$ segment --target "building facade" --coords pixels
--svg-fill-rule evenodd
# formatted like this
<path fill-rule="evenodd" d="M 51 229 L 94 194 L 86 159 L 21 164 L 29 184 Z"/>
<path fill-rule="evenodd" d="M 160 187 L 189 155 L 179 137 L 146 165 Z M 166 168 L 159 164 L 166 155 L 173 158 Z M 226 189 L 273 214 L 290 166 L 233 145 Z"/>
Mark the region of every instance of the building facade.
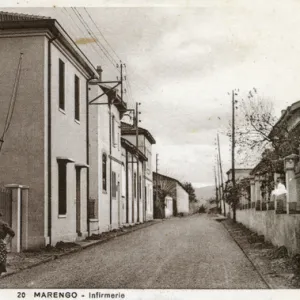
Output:
<path fill-rule="evenodd" d="M 145 216 L 145 204 L 142 200 L 146 201 L 143 197 L 143 191 L 145 187 L 145 180 L 142 180 L 142 175 L 138 181 L 137 174 L 137 163 L 139 166 L 140 174 L 144 174 L 144 168 L 147 157 L 139 150 L 134 145 L 124 138 L 121 139 L 123 168 L 122 173 L 122 216 L 123 225 L 133 224 L 146 221 Z M 140 185 L 138 189 L 138 184 Z"/>
<path fill-rule="evenodd" d="M 122 174 L 124 167 L 122 160 L 121 137 L 121 119 L 127 108 L 126 104 L 118 95 L 116 91 L 110 91 L 109 88 L 101 83 L 102 77 L 102 72 L 101 68 L 97 68 L 99 76 L 99 79 L 90 82 L 90 91 L 89 100 L 90 102 L 101 94 L 106 93 L 98 100 L 89 106 L 90 120 L 89 125 L 90 175 L 89 188 L 90 222 L 91 232 L 96 234 L 114 229 L 120 228 L 123 222 L 124 198 L 123 199 L 124 182 L 122 182 Z"/>
<path fill-rule="evenodd" d="M 143 128 L 139 127 L 138 130 L 138 148 L 143 154 L 147 159 L 143 162 L 143 166 L 141 176 L 142 184 L 143 186 L 141 191 L 142 197 L 142 202 L 139 206 L 143 207 L 144 220 L 149 220 L 153 219 L 153 179 L 152 175 L 153 171 L 152 160 L 152 145 L 156 143 L 155 139 L 153 137 L 149 131 Z M 121 133 L 123 138 L 129 141 L 131 144 L 136 145 L 136 129 L 132 125 L 122 122 L 121 129 Z"/>
<path fill-rule="evenodd" d="M 87 129 L 88 118 L 87 109 L 87 95 L 88 81 L 97 74 L 94 68 L 56 20 L 19 14 L 0 13 L 0 15 L 1 28 L 0 39 L 1 84 L 0 111 L 0 130 L 4 130 L 7 111 L 9 111 L 10 99 L 16 75 L 18 61 L 22 54 L 22 62 L 15 105 L 10 125 L 5 135 L 0 156 L 0 184 L 18 183 L 29 187 L 28 215 L 28 233 L 27 248 L 33 248 L 49 244 L 54 245 L 59 241 L 74 241 L 88 236 L 87 205 L 88 152 Z"/>
<path fill-rule="evenodd" d="M 171 197 L 173 200 L 173 207 L 172 211 L 174 216 L 179 215 L 185 215 L 189 214 L 189 195 L 184 188 L 181 182 L 176 179 L 154 172 L 153 173 L 153 179 L 155 191 L 154 194 L 154 218 L 165 218 L 166 214 L 165 213 L 165 209 L 167 205 L 166 200 L 167 197 Z M 159 191 L 156 196 L 156 190 Z"/>

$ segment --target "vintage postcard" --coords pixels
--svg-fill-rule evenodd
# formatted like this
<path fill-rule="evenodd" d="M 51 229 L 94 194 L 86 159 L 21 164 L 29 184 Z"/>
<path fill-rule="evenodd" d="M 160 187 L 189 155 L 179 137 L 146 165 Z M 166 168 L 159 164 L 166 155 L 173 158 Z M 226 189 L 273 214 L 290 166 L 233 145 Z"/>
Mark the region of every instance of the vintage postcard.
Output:
<path fill-rule="evenodd" d="M 0 16 L 0 297 L 4 299 L 274 299 L 300 298 L 300 66 L 298 32 L 300 25 L 300 2 L 295 0 L 275 1 L 181 1 L 26 1 L 1 1 Z"/>

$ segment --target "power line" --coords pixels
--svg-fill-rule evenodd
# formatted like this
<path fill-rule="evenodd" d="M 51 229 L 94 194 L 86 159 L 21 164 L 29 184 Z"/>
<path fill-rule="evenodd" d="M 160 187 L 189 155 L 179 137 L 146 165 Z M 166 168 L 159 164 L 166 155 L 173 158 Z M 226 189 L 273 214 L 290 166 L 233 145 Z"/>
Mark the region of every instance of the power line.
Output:
<path fill-rule="evenodd" d="M 106 57 L 118 71 L 117 65 L 118 65 L 116 61 L 113 57 L 105 47 L 106 46 L 102 45 L 91 28 L 84 19 L 81 13 L 75 8 L 70 8 L 72 9 L 74 14 L 83 26 L 87 32 L 95 41 L 99 49 L 101 50 L 102 54 L 100 54 L 100 56 L 105 55 Z M 126 78 L 125 82 L 126 86 L 126 96 L 128 103 L 129 104 L 133 105 L 133 103 L 135 103 L 133 96 L 131 85 L 128 76 L 128 74 L 125 74 Z M 94 25 L 109 47 L 113 52 L 117 58 L 121 61 L 120 57 L 118 56 L 116 52 L 102 33 L 97 25 L 86 8 L 84 8 L 90 19 Z M 74 20 L 73 18 L 68 12 L 66 8 L 63 9 L 68 13 L 68 14 L 72 20 L 82 33 L 85 34 L 84 32 L 78 25 Z M 99 54 L 99 50 L 95 49 L 94 44 L 90 44 L 92 45 L 94 50 Z M 125 67 L 126 69 L 126 64 Z"/>
<path fill-rule="evenodd" d="M 98 26 L 95 22 L 86 8 L 84 6 L 84 9 L 95 26 L 100 34 L 108 45 L 115 55 L 120 62 L 121 60 L 119 56 L 118 56 L 116 52 L 110 44 L 106 39 L 105 37 L 100 30 Z"/>
<path fill-rule="evenodd" d="M 93 31 L 86 22 L 79 11 L 75 8 L 72 7 L 72 9 L 77 18 L 78 18 L 87 31 L 88 33 L 96 43 L 97 44 L 99 48 L 110 62 L 117 70 L 117 63 L 110 55 L 107 51 L 100 43 L 96 37 Z"/>
<path fill-rule="evenodd" d="M 78 25 L 72 16 L 67 10 L 66 8 L 62 8 L 65 10 L 69 17 L 80 31 L 82 31 L 80 32 L 84 35 L 86 34 L 82 28 Z M 98 55 L 102 56 L 102 52 L 101 54 L 96 47 L 95 48 L 94 44 L 89 44 Z"/>

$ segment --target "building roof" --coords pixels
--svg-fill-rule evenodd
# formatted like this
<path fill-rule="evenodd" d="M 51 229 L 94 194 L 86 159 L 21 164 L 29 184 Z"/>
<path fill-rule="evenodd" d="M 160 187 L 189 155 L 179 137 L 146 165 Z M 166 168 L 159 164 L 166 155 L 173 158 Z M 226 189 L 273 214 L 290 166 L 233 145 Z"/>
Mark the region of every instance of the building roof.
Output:
<path fill-rule="evenodd" d="M 48 19 L 52 19 L 49 17 L 41 16 L 25 14 L 21 13 L 17 13 L 7 12 L 0 11 L 0 22 L 9 21 L 20 21 L 33 20 Z"/>
<path fill-rule="evenodd" d="M 121 138 L 121 146 L 128 150 L 130 153 L 135 154 L 138 150 L 138 155 L 140 160 L 143 161 L 148 161 L 148 158 L 138 149 L 137 148 L 137 147 L 127 140 L 123 138 Z"/>
<path fill-rule="evenodd" d="M 162 174 L 155 172 L 153 172 L 153 176 L 163 177 L 164 178 L 168 180 L 175 181 L 177 183 L 187 192 L 184 186 L 180 181 L 176 179 Z"/>
<path fill-rule="evenodd" d="M 106 93 L 108 97 L 112 97 L 113 98 L 113 102 L 112 104 L 116 106 L 120 112 L 121 113 L 125 113 L 127 110 L 127 104 L 123 101 L 122 101 L 121 97 L 117 94 L 117 90 L 116 89 L 112 90 L 109 90 L 112 88 L 104 84 L 98 84 L 105 93 Z"/>
<path fill-rule="evenodd" d="M 32 29 L 42 30 L 46 30 L 50 33 L 52 38 L 57 38 L 61 43 L 73 56 L 80 64 L 91 77 L 98 77 L 98 73 L 93 65 L 90 61 L 80 49 L 69 35 L 57 21 L 56 19 L 51 18 L 42 16 L 30 15 L 18 13 L 13 13 L 0 11 L 0 28 L 3 34 L 3 30 L 15 30 L 24 31 Z"/>
<path fill-rule="evenodd" d="M 134 126 L 130 124 L 123 122 L 121 122 L 121 135 L 134 135 L 136 134 L 136 130 Z M 151 144 L 155 144 L 156 142 L 154 138 L 149 131 L 143 128 L 139 127 L 138 130 L 139 134 L 141 134 L 145 136 L 148 139 Z"/>
<path fill-rule="evenodd" d="M 284 122 L 288 121 L 288 120 L 293 114 L 296 111 L 300 109 L 300 101 L 298 101 L 289 106 L 284 110 L 282 110 L 282 113 L 279 119 L 273 127 L 270 133 L 269 132 L 269 137 L 274 137 L 272 136 L 276 135 L 276 129 Z"/>
<path fill-rule="evenodd" d="M 240 171 L 241 172 L 245 171 L 249 172 L 253 169 L 251 168 L 235 168 L 235 171 Z M 232 169 L 229 169 L 226 173 L 227 175 L 232 172 Z"/>

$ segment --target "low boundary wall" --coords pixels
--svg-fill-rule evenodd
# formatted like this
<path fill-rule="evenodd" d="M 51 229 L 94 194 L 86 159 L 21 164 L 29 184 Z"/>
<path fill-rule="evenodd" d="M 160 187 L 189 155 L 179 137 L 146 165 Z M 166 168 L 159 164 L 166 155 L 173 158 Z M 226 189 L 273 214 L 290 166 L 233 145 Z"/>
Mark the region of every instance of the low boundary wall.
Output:
<path fill-rule="evenodd" d="M 285 246 L 288 250 L 289 254 L 293 255 L 299 253 L 300 253 L 300 215 L 284 214 L 277 214 L 273 211 L 258 211 L 254 209 L 247 209 L 243 210 L 238 210 L 236 215 L 237 221 L 243 224 L 250 229 L 254 231 L 260 235 L 264 235 L 266 241 L 270 242 L 276 246 Z"/>

